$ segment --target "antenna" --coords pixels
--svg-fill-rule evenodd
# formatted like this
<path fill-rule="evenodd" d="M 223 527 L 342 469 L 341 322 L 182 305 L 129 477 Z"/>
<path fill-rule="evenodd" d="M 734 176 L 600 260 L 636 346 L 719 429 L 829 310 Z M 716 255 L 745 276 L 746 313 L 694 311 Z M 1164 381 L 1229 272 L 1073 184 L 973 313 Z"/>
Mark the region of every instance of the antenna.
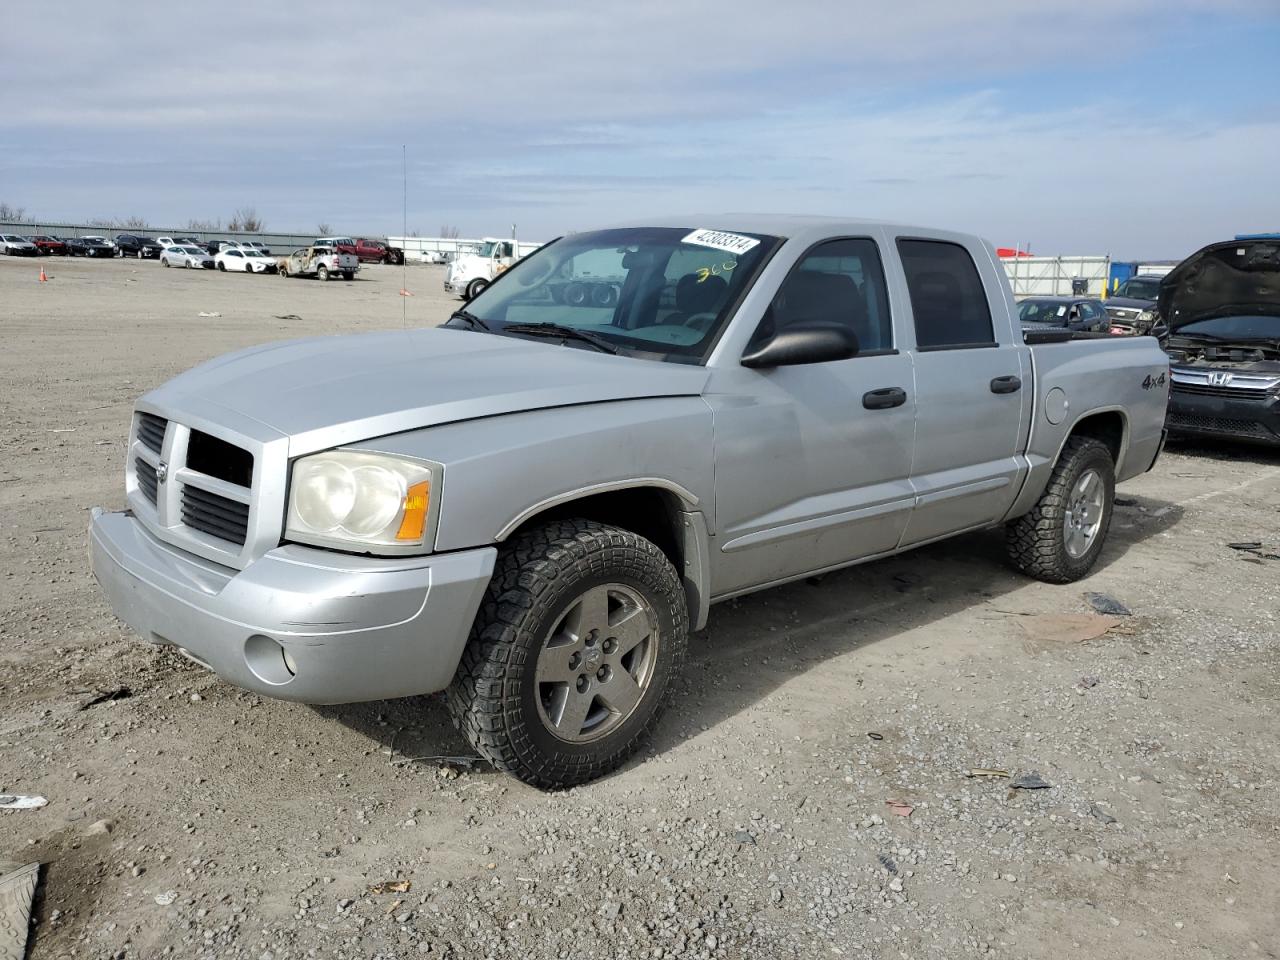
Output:
<path fill-rule="evenodd" d="M 402 144 L 402 214 L 403 218 L 402 229 L 402 283 L 401 292 L 407 290 L 407 156 L 407 145 Z M 402 307 L 402 328 L 407 328 L 407 297 L 401 295 Z"/>

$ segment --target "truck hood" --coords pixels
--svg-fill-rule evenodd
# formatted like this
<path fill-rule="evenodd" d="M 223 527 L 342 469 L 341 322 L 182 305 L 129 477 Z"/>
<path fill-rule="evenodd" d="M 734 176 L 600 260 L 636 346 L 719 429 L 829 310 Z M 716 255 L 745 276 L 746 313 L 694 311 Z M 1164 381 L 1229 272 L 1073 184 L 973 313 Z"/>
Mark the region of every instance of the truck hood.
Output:
<path fill-rule="evenodd" d="M 1144 310 L 1150 308 L 1156 301 L 1146 299 L 1126 297 L 1108 297 L 1105 301 L 1105 307 L 1116 307 L 1130 309 Z"/>
<path fill-rule="evenodd" d="M 1280 240 L 1254 241 L 1218 242 L 1202 249 L 1181 262 L 1162 282 L 1159 295 L 1159 312 L 1167 324 L 1171 333 L 1193 322 L 1227 316 L 1280 316 Z"/>
<path fill-rule="evenodd" d="M 639 398 L 700 395 L 708 375 L 703 367 L 615 356 L 567 346 L 463 330 L 438 328 L 288 341 L 260 346 L 215 359 L 180 375 L 143 397 L 139 404 L 163 414 L 243 429 L 247 420 L 269 429 L 255 431 L 264 439 L 288 437 L 290 456 L 433 425 L 543 408 Z"/>

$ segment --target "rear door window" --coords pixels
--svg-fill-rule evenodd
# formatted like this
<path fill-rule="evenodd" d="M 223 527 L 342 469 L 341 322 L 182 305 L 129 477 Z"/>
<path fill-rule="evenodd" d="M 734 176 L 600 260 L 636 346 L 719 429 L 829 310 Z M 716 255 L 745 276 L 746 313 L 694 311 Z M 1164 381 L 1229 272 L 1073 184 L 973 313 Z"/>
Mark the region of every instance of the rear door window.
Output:
<path fill-rule="evenodd" d="M 918 350 L 960 349 L 996 346 L 989 304 L 980 276 L 971 256 L 963 246 L 945 241 L 909 239 L 899 239 L 897 243 L 911 300 Z"/>

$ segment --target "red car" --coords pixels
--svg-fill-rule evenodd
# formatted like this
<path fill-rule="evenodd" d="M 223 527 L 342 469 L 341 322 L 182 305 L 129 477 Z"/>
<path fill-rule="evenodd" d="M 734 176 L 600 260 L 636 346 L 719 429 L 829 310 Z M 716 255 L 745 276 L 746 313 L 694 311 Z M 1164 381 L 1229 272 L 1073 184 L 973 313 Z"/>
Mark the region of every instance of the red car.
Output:
<path fill-rule="evenodd" d="M 68 251 L 67 245 L 56 237 L 45 235 L 34 235 L 26 238 L 37 247 L 41 255 L 67 255 Z"/>
<path fill-rule="evenodd" d="M 353 250 L 344 252 L 354 252 L 362 262 L 372 262 L 398 264 L 404 259 L 401 251 L 381 241 L 362 238 L 356 238 Z"/>

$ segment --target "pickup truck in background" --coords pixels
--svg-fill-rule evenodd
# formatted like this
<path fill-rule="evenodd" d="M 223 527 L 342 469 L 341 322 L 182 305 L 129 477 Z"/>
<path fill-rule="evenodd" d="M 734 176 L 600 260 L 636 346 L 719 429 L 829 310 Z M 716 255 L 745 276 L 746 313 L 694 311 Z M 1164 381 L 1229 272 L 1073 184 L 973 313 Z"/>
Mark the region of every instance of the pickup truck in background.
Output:
<path fill-rule="evenodd" d="M 118 615 L 151 642 L 174 646 L 229 681 L 267 696 L 314 703 L 373 700 L 446 690 L 451 717 L 478 751 L 498 768 L 544 788 L 580 783 L 619 767 L 651 732 L 683 667 L 688 633 L 706 624 L 712 603 L 980 529 L 1003 529 L 1010 562 L 1030 576 L 1059 585 L 1086 577 L 1105 548 L 1116 484 L 1150 469 L 1162 449 L 1169 361 L 1153 338 L 1101 338 L 1026 345 L 1008 279 L 990 244 L 964 234 L 869 221 L 728 215 L 612 228 L 566 236 L 515 264 L 439 328 L 308 339 L 253 347 L 200 365 L 139 399 L 129 433 L 124 511 L 93 510 L 89 539 L 92 569 Z M 613 303 L 567 303 L 550 285 L 586 270 L 622 278 Z"/>
<path fill-rule="evenodd" d="M 353 280 L 361 265 L 353 253 L 340 252 L 330 247 L 313 247 L 299 249 L 288 256 L 277 258 L 278 274 L 283 277 L 314 277 L 325 282 L 332 277 L 339 276 L 348 281 Z"/>
<path fill-rule="evenodd" d="M 351 251 L 342 250 L 341 252 L 354 252 L 361 263 L 375 263 L 398 264 L 403 261 L 403 252 L 388 245 L 385 241 L 362 238 L 356 238 Z"/>

